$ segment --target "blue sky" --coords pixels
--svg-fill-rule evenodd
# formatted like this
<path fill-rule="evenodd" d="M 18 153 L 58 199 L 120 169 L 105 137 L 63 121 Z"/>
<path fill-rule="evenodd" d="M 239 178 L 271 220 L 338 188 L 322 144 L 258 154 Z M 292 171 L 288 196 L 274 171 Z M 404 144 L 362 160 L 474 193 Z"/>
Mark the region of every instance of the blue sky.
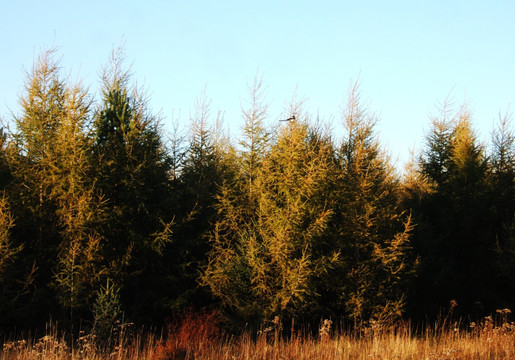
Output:
<path fill-rule="evenodd" d="M 186 125 L 196 99 L 207 85 L 207 95 L 212 101 L 212 114 L 223 110 L 226 125 L 235 136 L 243 124 L 240 108 L 247 98 L 247 84 L 259 73 L 268 89 L 269 121 L 274 121 L 285 115 L 285 103 L 290 100 L 296 88 L 298 96 L 307 100 L 306 110 L 338 126 L 341 106 L 345 100 L 351 83 L 359 77 L 363 97 L 380 119 L 377 129 L 384 145 L 400 167 L 409 156 L 409 151 L 422 145 L 424 133 L 429 127 L 429 115 L 436 112 L 436 105 L 450 94 L 457 106 L 466 101 L 473 113 L 473 122 L 480 140 L 488 141 L 498 115 L 512 109 L 515 97 L 515 1 L 286 1 L 114 1 L 0 0 L 0 31 L 2 38 L 0 62 L 0 116 L 5 120 L 10 119 L 10 111 L 18 112 L 18 97 L 23 90 L 24 74 L 43 50 L 57 46 L 64 73 L 82 80 L 94 94 L 98 87 L 100 70 L 107 61 L 112 49 L 123 44 L 136 81 L 147 89 L 153 111 L 162 113 L 165 127 L 170 125 L 173 113 Z"/>

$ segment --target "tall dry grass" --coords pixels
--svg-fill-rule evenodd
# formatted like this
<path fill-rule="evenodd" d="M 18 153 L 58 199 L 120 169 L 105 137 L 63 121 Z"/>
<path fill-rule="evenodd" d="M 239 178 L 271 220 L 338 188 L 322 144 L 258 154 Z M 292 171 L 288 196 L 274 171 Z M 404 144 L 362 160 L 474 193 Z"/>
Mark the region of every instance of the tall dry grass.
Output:
<path fill-rule="evenodd" d="M 279 336 L 277 322 L 253 337 L 249 334 L 233 337 L 224 334 L 217 325 L 216 316 L 212 314 L 190 315 L 170 326 L 167 338 L 132 336 L 130 339 L 122 335 L 109 350 L 98 348 L 92 335 L 85 335 L 76 340 L 71 346 L 54 332 L 36 340 L 23 340 L 4 342 L 0 360 L 12 360 L 16 359 L 41 360 L 82 359 L 86 360 L 107 359 L 127 360 L 210 359 L 214 360 L 237 359 L 245 360 L 256 359 L 311 359 L 429 359 L 433 360 L 470 359 L 515 359 L 515 323 L 507 321 L 508 310 L 501 310 L 496 318 L 488 317 L 477 324 L 471 323 L 466 327 L 456 323 L 438 324 L 418 335 L 412 334 L 408 326 L 387 330 L 374 326 L 363 329 L 358 333 L 334 333 L 331 322 L 327 321 L 321 324 L 318 336 L 301 336 L 294 332 L 292 336 L 286 338 Z"/>

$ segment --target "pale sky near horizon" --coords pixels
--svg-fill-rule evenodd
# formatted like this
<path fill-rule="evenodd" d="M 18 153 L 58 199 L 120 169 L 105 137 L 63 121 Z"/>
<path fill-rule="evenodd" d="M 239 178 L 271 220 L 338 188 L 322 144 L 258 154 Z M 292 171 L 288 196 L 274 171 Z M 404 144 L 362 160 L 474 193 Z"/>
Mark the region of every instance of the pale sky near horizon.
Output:
<path fill-rule="evenodd" d="M 22 93 L 25 73 L 43 50 L 57 47 L 64 73 L 81 80 L 94 94 L 98 88 L 100 71 L 113 49 L 123 44 L 135 80 L 147 89 L 153 111 L 162 113 L 164 127 L 170 126 L 173 114 L 186 126 L 196 98 L 205 90 L 211 100 L 213 117 L 219 110 L 224 112 L 224 123 L 236 137 L 242 126 L 241 109 L 247 98 L 247 85 L 257 73 L 262 74 L 270 105 L 268 116 L 270 124 L 286 115 L 285 106 L 297 87 L 297 96 L 307 100 L 306 110 L 312 115 L 339 126 L 340 108 L 344 103 L 352 82 L 359 78 L 362 96 L 379 118 L 377 130 L 383 143 L 400 168 L 413 148 L 420 149 L 429 126 L 429 114 L 437 112 L 436 105 L 450 95 L 458 107 L 467 100 L 479 140 L 487 142 L 500 113 L 511 112 L 515 101 L 515 1 L 418 1 L 414 0 L 384 1 L 160 1 L 98 0 L 88 1 L 38 0 L 16 1 L 0 0 L 0 28 L 2 39 L 0 65 L 0 115 L 5 121 L 18 111 L 18 96 Z"/>

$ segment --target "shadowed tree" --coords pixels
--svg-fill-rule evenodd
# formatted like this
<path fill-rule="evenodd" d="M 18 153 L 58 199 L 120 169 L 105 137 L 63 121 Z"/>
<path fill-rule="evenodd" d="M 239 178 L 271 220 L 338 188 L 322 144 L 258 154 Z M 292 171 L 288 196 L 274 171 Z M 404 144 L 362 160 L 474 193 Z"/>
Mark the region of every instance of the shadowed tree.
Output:
<path fill-rule="evenodd" d="M 164 290 L 162 286 L 156 286 L 163 252 L 171 240 L 171 226 L 173 215 L 169 208 L 171 196 L 170 177 L 170 160 L 161 138 L 158 119 L 149 110 L 146 101 L 139 92 L 131 87 L 129 73 L 122 69 L 124 57 L 123 51 L 119 50 L 112 55 L 110 65 L 105 68 L 103 73 L 102 102 L 95 114 L 94 125 L 93 164 L 96 190 L 105 202 L 104 218 L 97 230 L 104 240 L 103 251 L 104 265 L 115 285 L 121 288 L 120 299 L 135 317 L 142 319 L 153 314 L 162 307 L 159 300 L 159 292 Z"/>
<path fill-rule="evenodd" d="M 331 307 L 351 318 L 356 323 L 366 322 L 372 320 L 388 323 L 397 319 L 402 315 L 406 299 L 407 282 L 413 270 L 413 264 L 409 256 L 412 226 L 410 216 L 402 211 L 399 206 L 399 184 L 391 166 L 381 150 L 374 132 L 376 118 L 368 114 L 361 103 L 357 83 L 350 92 L 347 107 L 342 111 L 346 133 L 337 157 L 338 171 L 334 180 L 335 213 L 334 218 L 334 247 L 338 252 L 338 262 L 331 273 L 330 296 Z"/>
<path fill-rule="evenodd" d="M 416 220 L 420 226 L 415 235 L 415 248 L 422 260 L 415 301 L 423 312 L 429 316 L 434 316 L 454 298 L 464 313 L 469 313 L 480 306 L 491 307 L 495 302 L 495 265 L 494 252 L 496 239 L 493 235 L 495 221 L 492 212 L 493 203 L 489 184 L 491 177 L 483 147 L 477 141 L 471 126 L 470 114 L 465 105 L 454 114 L 446 103 L 440 117 L 433 120 L 433 127 L 428 135 L 426 148 L 420 160 L 420 169 L 430 187 L 423 197 L 419 208 L 415 208 Z"/>
<path fill-rule="evenodd" d="M 11 134 L 8 149 L 8 155 L 13 179 L 7 188 L 11 204 L 11 210 L 15 216 L 17 225 L 12 231 L 12 236 L 17 239 L 19 244 L 23 244 L 23 252 L 20 256 L 19 266 L 25 273 L 34 275 L 30 297 L 26 297 L 25 312 L 18 314 L 32 313 L 31 318 L 23 320 L 35 326 L 46 320 L 46 315 L 38 316 L 56 310 L 54 292 L 49 285 L 53 276 L 53 271 L 61 238 L 59 222 L 57 214 L 58 202 L 54 195 L 57 146 L 57 138 L 62 119 L 65 115 L 66 87 L 64 83 L 59 77 L 59 66 L 53 59 L 54 51 L 48 51 L 39 57 L 26 79 L 24 92 L 20 99 L 21 113 L 14 117 L 15 132 Z"/>
<path fill-rule="evenodd" d="M 515 303 L 515 271 L 515 157 L 515 136 L 511 128 L 511 114 L 506 113 L 503 117 L 500 117 L 498 125 L 493 134 L 492 143 L 492 151 L 490 159 L 490 166 L 492 173 L 491 183 L 492 181 L 493 218 L 495 222 L 495 248 L 497 283 L 496 288 L 504 290 L 498 294 L 498 307 L 512 308 Z"/>
<path fill-rule="evenodd" d="M 190 121 L 189 143 L 186 147 L 179 175 L 174 182 L 176 201 L 177 226 L 174 238 L 176 246 L 172 251 L 168 253 L 170 273 L 174 275 L 174 294 L 169 302 L 171 308 L 176 311 L 192 306 L 206 306 L 211 300 L 204 290 L 198 286 L 199 270 L 205 265 L 210 247 L 208 240 L 208 234 L 212 225 L 216 221 L 217 213 L 215 207 L 216 197 L 219 193 L 219 187 L 226 181 L 234 176 L 236 167 L 233 150 L 228 140 L 221 132 L 221 113 L 219 113 L 214 125 L 210 123 L 210 102 L 207 98 L 205 88 L 200 97 L 196 99 L 195 109 Z"/>
<path fill-rule="evenodd" d="M 23 285 L 30 285 L 31 277 L 29 276 L 24 282 L 22 279 L 22 287 L 18 284 L 24 275 L 20 270 L 18 258 L 24 245 L 16 245 L 11 236 L 11 231 L 15 224 L 5 193 L 0 198 L 0 295 L 0 334 L 6 329 L 14 327 L 12 311 L 19 309 L 18 299 L 24 295 L 25 290 Z"/>

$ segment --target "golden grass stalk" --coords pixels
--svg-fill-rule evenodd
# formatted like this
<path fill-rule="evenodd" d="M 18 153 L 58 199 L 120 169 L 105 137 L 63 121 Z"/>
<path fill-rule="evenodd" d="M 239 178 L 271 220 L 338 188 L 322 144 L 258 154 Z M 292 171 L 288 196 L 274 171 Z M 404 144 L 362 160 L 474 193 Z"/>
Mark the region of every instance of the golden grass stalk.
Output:
<path fill-rule="evenodd" d="M 102 350 L 96 346 L 94 337 L 90 335 L 82 336 L 70 346 L 65 340 L 54 332 L 36 340 L 23 340 L 4 342 L 0 360 L 24 359 L 29 360 L 71 360 L 75 359 L 94 360 L 106 359 L 125 360 L 169 360 L 173 359 L 240 360 L 269 360 L 289 359 L 293 360 L 342 359 L 417 359 L 437 360 L 465 359 L 515 359 L 515 324 L 504 321 L 496 325 L 490 317 L 485 318 L 480 324 L 471 323 L 468 328 L 461 328 L 455 323 L 443 329 L 438 327 L 426 330 L 423 335 L 416 336 L 412 334 L 407 326 L 393 330 L 379 329 L 366 329 L 358 335 L 346 333 L 335 333 L 331 331 L 331 323 L 323 322 L 318 336 L 301 336 L 294 334 L 287 339 L 272 333 L 263 332 L 255 337 L 246 334 L 231 337 L 224 335 L 204 316 L 199 320 L 191 319 L 173 328 L 166 339 L 157 339 L 153 336 L 147 337 L 143 341 L 141 336 L 135 336 L 130 339 L 122 339 L 108 351 Z"/>

